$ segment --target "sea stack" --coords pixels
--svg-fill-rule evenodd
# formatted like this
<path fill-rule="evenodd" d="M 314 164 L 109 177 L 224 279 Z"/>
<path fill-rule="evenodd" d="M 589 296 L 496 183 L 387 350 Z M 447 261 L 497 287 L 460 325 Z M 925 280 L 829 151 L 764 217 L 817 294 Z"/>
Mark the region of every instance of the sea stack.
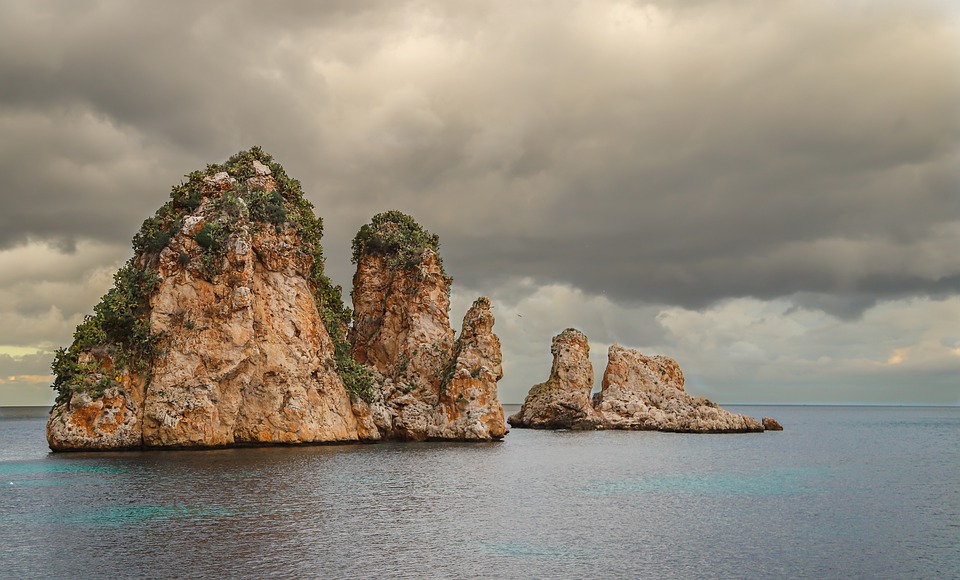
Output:
<path fill-rule="evenodd" d="M 510 426 L 540 429 L 595 429 L 600 419 L 591 404 L 590 394 L 594 380 L 593 368 L 590 360 L 588 339 L 582 332 L 569 327 L 553 338 L 551 348 L 553 362 L 548 380 L 531 388 L 519 412 L 509 418 Z"/>
<path fill-rule="evenodd" d="M 379 214 L 359 231 L 353 242 L 353 260 L 357 265 L 352 296 L 355 320 L 350 336 L 353 358 L 370 368 L 379 396 L 370 406 L 377 429 L 388 438 L 416 440 L 489 440 L 502 438 L 506 431 L 502 408 L 497 397 L 497 382 L 502 376 L 500 342 L 492 330 L 494 321 L 489 299 L 480 297 L 465 315 L 460 338 L 455 341 L 448 314 L 451 279 L 445 272 L 439 253 L 439 240 L 406 215 L 393 211 Z"/>
<path fill-rule="evenodd" d="M 344 307 L 334 298 L 340 294 L 322 274 L 323 259 L 320 238 L 322 225 L 298 186 L 269 156 L 256 148 L 234 156 L 224 164 L 189 174 L 187 182 L 173 188 L 170 201 L 145 222 L 133 241 L 135 256 L 116 274 L 114 286 L 79 327 L 69 349 L 59 351 L 54 366 L 58 397 L 47 426 L 48 443 L 53 450 L 210 447 L 252 444 L 357 441 L 357 424 L 334 358 L 334 337 L 342 333 Z M 328 300 L 326 316 L 317 308 L 318 296 Z"/>
<path fill-rule="evenodd" d="M 322 226 L 295 180 L 258 147 L 188 175 L 156 215 L 146 220 L 133 242 L 134 256 L 116 273 L 114 285 L 77 329 L 70 347 L 58 351 L 53 366 L 57 399 L 47 424 L 47 440 L 53 451 L 152 448 L 197 448 L 248 445 L 373 441 L 385 438 L 486 440 L 502 438 L 505 428 L 495 386 L 501 375 L 499 342 L 493 332 L 489 301 L 479 298 L 465 318 L 461 339 L 455 342 L 447 317 L 450 284 L 436 251 L 439 241 L 398 211 L 378 220 L 359 238 L 356 302 L 358 315 L 350 341 L 351 311 L 342 304 L 341 291 L 323 274 Z M 414 228 L 428 240 L 392 247 L 391 224 Z"/>
<path fill-rule="evenodd" d="M 594 382 L 586 336 L 574 329 L 567 329 L 553 339 L 552 352 L 554 359 L 550 380 L 532 387 L 519 413 L 510 417 L 509 423 L 515 427 L 544 428 L 651 430 L 692 433 L 738 433 L 764 431 L 764 426 L 753 418 L 729 412 L 703 397 L 694 397 L 685 392 L 683 373 L 675 360 L 664 356 L 646 356 L 638 351 L 615 344 L 610 347 L 601 390 L 590 401 L 589 394 Z"/>

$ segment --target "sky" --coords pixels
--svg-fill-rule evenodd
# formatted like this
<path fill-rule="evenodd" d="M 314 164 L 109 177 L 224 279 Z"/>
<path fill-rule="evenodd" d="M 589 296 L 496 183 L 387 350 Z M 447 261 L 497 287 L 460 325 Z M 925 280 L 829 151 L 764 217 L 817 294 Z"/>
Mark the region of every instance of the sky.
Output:
<path fill-rule="evenodd" d="M 960 404 L 960 4 L 950 0 L 476 1 L 178 2 L 0 0 L 0 405 L 51 404 L 50 361 L 111 284 L 113 273 L 131 254 L 130 238 L 187 173 L 259 144 L 298 179 L 324 222 L 327 271 L 337 284 L 351 287 L 350 241 L 360 226 L 381 210 L 400 209 L 440 236 L 444 264 L 454 279 L 452 318 L 455 329 L 475 296 L 491 296 L 505 360 L 500 400 L 516 404 L 550 373 L 550 337 L 570 326 L 588 335 L 598 388 L 611 343 L 674 357 L 686 375 L 688 391 L 724 403 Z"/>

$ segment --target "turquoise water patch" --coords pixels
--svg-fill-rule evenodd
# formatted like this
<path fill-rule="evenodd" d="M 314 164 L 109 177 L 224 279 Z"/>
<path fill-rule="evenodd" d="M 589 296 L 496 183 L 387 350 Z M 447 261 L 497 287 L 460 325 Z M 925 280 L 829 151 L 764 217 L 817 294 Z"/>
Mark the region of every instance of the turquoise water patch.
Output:
<path fill-rule="evenodd" d="M 812 493 L 819 491 L 813 480 L 825 472 L 821 469 L 798 469 L 782 469 L 754 474 L 726 474 L 722 473 L 683 475 L 668 475 L 631 480 L 609 481 L 599 481 L 584 491 L 590 495 L 602 495 L 638 493 L 706 495 L 735 496 L 785 496 Z"/>
<path fill-rule="evenodd" d="M 49 473 L 83 473 L 112 474 L 123 473 L 129 470 L 122 468 L 97 465 L 88 465 L 76 463 L 36 462 L 24 462 L 14 461 L 12 462 L 0 462 L 0 478 L 6 476 L 25 475 Z"/>

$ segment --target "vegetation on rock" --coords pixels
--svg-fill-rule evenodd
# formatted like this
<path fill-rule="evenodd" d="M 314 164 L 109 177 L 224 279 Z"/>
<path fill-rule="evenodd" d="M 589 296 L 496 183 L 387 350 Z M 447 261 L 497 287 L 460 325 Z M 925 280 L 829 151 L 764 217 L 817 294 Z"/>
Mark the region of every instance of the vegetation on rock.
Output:
<path fill-rule="evenodd" d="M 442 261 L 439 254 L 439 237 L 422 228 L 412 217 L 397 210 L 392 210 L 375 215 L 369 224 L 363 225 L 352 241 L 352 263 L 357 263 L 364 254 L 385 256 L 390 267 L 396 269 L 412 269 L 420 264 L 424 251 L 431 250 L 435 253 L 443 275 L 449 285 L 452 281 L 443 268 Z"/>
<path fill-rule="evenodd" d="M 353 314 L 343 303 L 341 287 L 333 284 L 324 272 L 324 258 L 321 243 L 324 222 L 314 214 L 312 205 L 304 196 L 299 181 L 288 176 L 283 168 L 258 146 L 235 154 L 222 164 L 208 165 L 204 171 L 190 172 L 182 183 L 172 188 L 169 200 L 151 217 L 146 219 L 132 241 L 134 255 L 116 275 L 114 285 L 78 327 L 69 348 L 58 350 L 52 368 L 55 378 L 52 386 L 58 393 L 58 402 L 67 401 L 73 392 L 84 390 L 96 398 L 125 370 L 148 374 L 163 338 L 151 330 L 149 320 L 149 297 L 159 284 L 156 268 L 160 254 L 183 228 L 186 216 L 196 213 L 204 218 L 204 224 L 192 237 L 201 250 L 196 270 L 209 280 L 221 274 L 231 237 L 243 234 L 245 228 L 273 227 L 279 232 L 288 225 L 293 226 L 301 242 L 297 250 L 313 257 L 310 278 L 317 307 L 334 345 L 337 370 L 351 396 L 370 401 L 377 395 L 370 372 L 351 358 L 345 335 Z M 269 192 L 259 185 L 258 164 L 268 167 L 276 188 Z M 83 353 L 111 356 L 115 367 L 109 374 L 97 366 L 101 357 L 82 357 Z M 185 268 L 193 259 L 190 254 L 180 253 L 178 263 Z M 215 177 L 222 173 L 229 175 L 229 185 Z"/>

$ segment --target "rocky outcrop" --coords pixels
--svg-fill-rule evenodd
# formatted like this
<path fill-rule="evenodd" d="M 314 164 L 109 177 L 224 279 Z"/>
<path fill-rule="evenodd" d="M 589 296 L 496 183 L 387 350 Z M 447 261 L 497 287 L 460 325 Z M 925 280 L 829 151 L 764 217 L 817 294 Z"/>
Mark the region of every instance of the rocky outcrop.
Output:
<path fill-rule="evenodd" d="M 444 272 L 438 251 L 438 240 L 405 215 L 398 212 L 388 212 L 377 216 L 359 232 L 354 242 L 354 260 L 357 265 L 353 289 L 354 323 L 350 336 L 353 358 L 370 369 L 380 395 L 378 400 L 371 404 L 371 415 L 381 436 L 393 439 L 418 440 L 489 440 L 502 438 L 505 432 L 502 408 L 497 398 L 497 381 L 502 377 L 500 344 L 492 329 L 494 320 L 488 298 L 479 298 L 465 316 L 460 338 L 455 341 L 448 314 L 451 279 Z"/>
<path fill-rule="evenodd" d="M 434 438 L 478 440 L 502 438 L 506 432 L 503 409 L 497 397 L 497 383 L 503 377 L 500 341 L 492 329 L 494 322 L 490 301 L 487 297 L 480 297 L 473 304 L 464 317 L 460 336 L 456 342 L 452 359 L 446 370 L 440 393 L 440 412 L 442 419 L 438 428 L 433 434 Z"/>
<path fill-rule="evenodd" d="M 593 368 L 589 356 L 589 346 L 587 337 L 577 329 L 568 328 L 553 338 L 551 349 L 553 363 L 548 380 L 531 388 L 519 412 L 509 418 L 510 426 L 540 429 L 593 429 L 598 425 L 599 419 L 591 404 L 590 394 L 594 380 Z"/>
<path fill-rule="evenodd" d="M 763 417 L 761 420 L 764 430 L 773 431 L 782 431 L 783 427 L 776 419 L 768 417 Z"/>
<path fill-rule="evenodd" d="M 502 376 L 500 344 L 492 329 L 494 320 L 488 298 L 479 298 L 467 314 L 457 341 L 448 319 L 450 283 L 438 254 L 439 240 L 398 211 L 378 215 L 355 239 L 355 321 L 342 303 L 340 290 L 323 275 L 322 225 L 298 187 L 269 156 L 255 147 L 203 172 L 190 173 L 188 182 L 174 188 L 169 202 L 147 221 L 134 239 L 135 256 L 116 274 L 115 285 L 77 329 L 72 346 L 58 351 L 53 367 L 58 397 L 47 425 L 48 444 L 56 451 L 143 448 L 197 448 L 247 445 L 374 441 L 385 439 L 494 440 L 505 434 L 502 408 L 497 398 L 497 382 Z"/>
<path fill-rule="evenodd" d="M 646 356 L 638 351 L 614 344 L 610 347 L 601 390 L 590 401 L 589 394 L 593 385 L 593 375 L 586 336 L 574 329 L 567 329 L 553 339 L 551 351 L 554 357 L 550 380 L 532 387 L 520 411 L 508 420 L 513 427 L 545 428 L 651 430 L 694 433 L 734 433 L 763 431 L 765 427 L 753 418 L 729 412 L 705 398 L 692 396 L 685 392 L 683 373 L 675 360 L 664 356 Z"/>
<path fill-rule="evenodd" d="M 763 426 L 753 418 L 729 412 L 703 397 L 692 397 L 683 390 L 684 378 L 678 364 L 673 359 L 663 356 L 648 357 L 638 351 L 615 344 L 609 348 L 607 365 L 602 382 L 602 388 L 595 399 L 595 408 L 601 416 L 603 428 L 612 429 L 649 430 L 695 433 L 730 433 L 763 431 Z"/>
<path fill-rule="evenodd" d="M 54 367 L 58 397 L 47 425 L 47 440 L 53 450 L 212 447 L 239 445 L 356 441 L 365 434 L 355 415 L 336 360 L 335 339 L 344 337 L 339 293 L 322 274 L 321 226 L 298 187 L 270 157 L 257 148 L 234 156 L 223 165 L 190 174 L 188 182 L 174 188 L 169 202 L 147 221 L 134 240 L 135 256 L 115 277 L 115 284 L 77 331 L 72 346 L 58 352 Z"/>

